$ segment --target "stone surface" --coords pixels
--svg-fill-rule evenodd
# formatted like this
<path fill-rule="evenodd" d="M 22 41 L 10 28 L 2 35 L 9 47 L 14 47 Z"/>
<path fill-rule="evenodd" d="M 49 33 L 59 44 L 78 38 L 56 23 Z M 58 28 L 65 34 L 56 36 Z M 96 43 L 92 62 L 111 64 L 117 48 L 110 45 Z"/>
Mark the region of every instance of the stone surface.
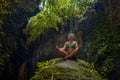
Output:
<path fill-rule="evenodd" d="M 49 61 L 43 62 L 38 62 L 38 68 L 36 72 L 35 71 L 35 75 L 30 79 L 33 80 L 102 80 L 102 78 L 101 77 L 93 67 L 94 66 L 92 66 L 88 63 L 82 60 L 78 59 L 77 61 L 69 60 L 64 61 L 62 58 L 55 58 L 57 59 L 53 59 Z"/>

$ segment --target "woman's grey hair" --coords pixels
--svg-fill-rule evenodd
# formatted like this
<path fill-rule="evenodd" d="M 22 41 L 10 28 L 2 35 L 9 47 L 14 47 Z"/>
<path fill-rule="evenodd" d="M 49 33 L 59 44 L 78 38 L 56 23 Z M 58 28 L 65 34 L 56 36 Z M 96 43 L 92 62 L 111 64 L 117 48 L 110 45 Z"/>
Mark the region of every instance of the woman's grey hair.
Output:
<path fill-rule="evenodd" d="M 72 35 L 73 36 L 75 35 L 73 33 L 69 33 L 68 36 L 68 37 Z"/>

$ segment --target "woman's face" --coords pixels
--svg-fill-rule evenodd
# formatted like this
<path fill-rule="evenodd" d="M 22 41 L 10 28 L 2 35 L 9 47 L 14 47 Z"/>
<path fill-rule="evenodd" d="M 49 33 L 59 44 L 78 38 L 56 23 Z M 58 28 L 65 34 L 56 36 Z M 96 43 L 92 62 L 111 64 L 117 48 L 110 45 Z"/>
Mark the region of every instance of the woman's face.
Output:
<path fill-rule="evenodd" d="M 73 41 L 74 40 L 74 36 L 75 35 L 72 34 L 68 35 L 68 37 L 69 41 Z"/>

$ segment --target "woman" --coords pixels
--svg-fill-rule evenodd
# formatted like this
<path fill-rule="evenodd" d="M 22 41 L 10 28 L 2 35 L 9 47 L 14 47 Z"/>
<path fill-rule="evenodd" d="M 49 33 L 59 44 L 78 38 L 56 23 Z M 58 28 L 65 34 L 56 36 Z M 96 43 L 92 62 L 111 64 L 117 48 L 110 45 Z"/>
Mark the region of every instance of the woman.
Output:
<path fill-rule="evenodd" d="M 68 40 L 70 41 L 65 42 L 65 43 L 63 48 L 59 48 L 58 44 L 57 46 L 56 44 L 56 48 L 64 58 L 65 59 L 69 59 L 76 60 L 76 56 L 78 52 L 79 48 L 77 41 L 74 41 L 75 36 L 74 35 L 73 33 L 69 33 L 68 36 Z"/>

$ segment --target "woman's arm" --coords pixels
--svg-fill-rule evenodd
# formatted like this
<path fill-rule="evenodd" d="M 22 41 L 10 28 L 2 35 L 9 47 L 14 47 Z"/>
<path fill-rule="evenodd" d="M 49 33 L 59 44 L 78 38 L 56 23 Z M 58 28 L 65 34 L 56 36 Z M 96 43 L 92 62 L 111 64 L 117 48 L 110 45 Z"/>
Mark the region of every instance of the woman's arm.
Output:
<path fill-rule="evenodd" d="M 77 40 L 75 43 L 75 48 L 76 46 L 75 50 L 78 50 L 79 48 Z"/>
<path fill-rule="evenodd" d="M 70 53 L 70 57 L 72 57 L 72 56 L 77 54 L 79 49 L 78 42 L 76 40 L 75 45 L 76 48 L 72 51 L 74 52 Z"/>
<path fill-rule="evenodd" d="M 65 50 L 66 48 L 66 43 L 65 41 L 63 48 L 60 48 Z"/>
<path fill-rule="evenodd" d="M 62 48 L 59 48 L 58 44 L 57 46 L 56 44 L 56 49 L 61 49 L 65 50 L 66 48 L 66 41 L 64 45 Z"/>

